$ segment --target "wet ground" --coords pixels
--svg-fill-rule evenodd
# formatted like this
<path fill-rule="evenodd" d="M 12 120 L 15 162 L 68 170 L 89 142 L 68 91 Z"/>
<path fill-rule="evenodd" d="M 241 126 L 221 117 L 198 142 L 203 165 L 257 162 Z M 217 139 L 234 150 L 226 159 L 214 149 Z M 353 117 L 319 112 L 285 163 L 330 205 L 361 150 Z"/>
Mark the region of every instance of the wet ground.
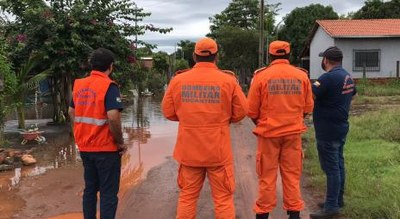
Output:
<path fill-rule="evenodd" d="M 25 146 L 20 145 L 21 138 L 16 127 L 18 123 L 14 120 L 7 122 L 6 127 L 7 136 L 12 139 L 11 144 L 13 148 L 26 149 L 35 146 L 33 154 L 39 162 L 36 166 L 19 168 L 8 172 L 0 172 L 0 218 L 43 218 L 65 214 L 65 218 L 71 218 L 70 213 L 78 212 L 77 218 L 81 218 L 80 214 L 81 208 L 81 198 L 83 186 L 81 162 L 67 127 L 45 126 L 49 119 L 27 120 L 27 125 L 38 124 L 39 128 L 45 131 L 44 135 L 49 143 L 36 146 L 34 141 Z M 167 161 L 167 157 L 171 155 L 176 136 L 177 124 L 164 120 L 161 114 L 159 99 L 146 98 L 141 101 L 136 100 L 133 104 L 125 109 L 123 113 L 123 128 L 125 141 L 129 148 L 128 152 L 123 156 L 120 195 L 120 202 L 124 204 L 125 194 L 145 179 L 150 169 Z"/>
<path fill-rule="evenodd" d="M 122 219 L 135 218 L 147 219 L 164 218 L 174 218 L 176 213 L 176 204 L 178 196 L 178 191 L 176 183 L 177 164 L 171 157 L 176 137 L 177 123 L 167 121 L 162 117 L 159 105 L 160 100 L 155 98 L 147 98 L 135 102 L 123 111 L 123 123 L 124 137 L 129 149 L 122 161 L 123 165 L 121 179 L 120 202 L 117 217 Z M 48 141 L 47 144 L 36 146 L 33 154 L 39 161 L 36 166 L 19 168 L 8 172 L 0 172 L 0 218 L 81 218 L 81 200 L 83 188 L 82 169 L 80 158 L 67 127 L 46 126 L 47 120 L 29 120 L 28 123 L 38 123 Z M 236 185 L 235 201 L 238 219 L 254 218 L 252 209 L 257 193 L 257 179 L 255 171 L 255 157 L 256 139 L 251 133 L 253 124 L 247 119 L 231 127 L 233 147 L 235 157 Z M 198 218 L 205 219 L 214 218 L 212 201 L 208 184 L 206 182 L 198 204 Z M 366 111 L 378 109 L 376 105 L 369 103 L 356 105 L 353 109 L 353 115 L 359 115 Z M 8 121 L 7 126 L 7 133 L 15 139 L 16 145 L 21 139 L 15 129 L 16 121 Z M 281 199 L 279 199 L 277 208 L 273 214 L 273 218 L 278 219 L 287 217 L 281 206 Z M 310 206 L 315 206 L 315 196 L 311 196 L 304 188 L 306 203 Z M 307 209 L 303 214 L 303 218 L 308 218 Z M 282 190 L 279 184 L 277 189 Z M 33 142 L 29 146 L 35 146 Z"/>

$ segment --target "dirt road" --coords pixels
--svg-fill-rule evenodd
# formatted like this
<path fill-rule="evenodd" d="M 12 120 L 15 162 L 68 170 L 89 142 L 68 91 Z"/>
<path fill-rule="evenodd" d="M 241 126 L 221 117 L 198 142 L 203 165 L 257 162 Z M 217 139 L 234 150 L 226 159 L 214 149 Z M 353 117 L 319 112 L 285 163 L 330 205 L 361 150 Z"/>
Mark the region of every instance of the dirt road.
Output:
<path fill-rule="evenodd" d="M 154 219 L 158 218 L 173 219 L 176 214 L 176 204 L 178 197 L 178 190 L 176 185 L 177 169 L 177 164 L 169 157 L 168 161 L 162 165 L 150 171 L 146 180 L 127 194 L 118 214 L 118 218 L 125 219 L 135 218 L 148 219 Z M 253 126 L 249 120 L 245 120 L 239 124 L 233 125 L 231 130 L 235 162 L 236 182 L 235 203 L 237 215 L 236 219 L 253 219 L 254 215 L 252 208 L 257 196 L 257 178 L 255 168 L 256 138 L 250 133 Z M 206 181 L 198 203 L 197 214 L 200 219 L 214 218 L 213 206 L 210 189 Z M 287 218 L 286 212 L 282 211 L 281 184 L 279 183 L 278 205 L 270 218 L 277 219 Z M 304 210 L 302 218 L 308 218 L 308 213 Z"/>
<path fill-rule="evenodd" d="M 152 129 L 151 138 L 147 138 L 145 145 L 132 147 L 128 157 L 123 164 L 123 173 L 121 181 L 120 203 L 117 215 L 117 219 L 130 219 L 134 218 L 143 219 L 175 219 L 178 190 L 176 183 L 177 171 L 177 164 L 171 157 L 173 144 L 176 136 L 176 125 L 167 125 L 168 135 L 164 129 Z M 59 219 L 66 218 L 70 219 L 81 218 L 81 196 L 83 187 L 82 174 L 82 167 L 79 165 L 74 167 L 66 167 L 50 171 L 37 177 L 24 179 L 16 193 L 19 198 L 24 200 L 25 206 L 21 208 L 19 204 L 18 214 L 14 214 L 14 218 L 55 218 Z M 252 210 L 257 194 L 257 179 L 255 169 L 256 138 L 251 132 L 253 125 L 249 119 L 231 127 L 233 148 L 235 160 L 236 182 L 235 205 L 238 219 L 249 219 L 254 217 Z M 206 182 L 199 200 L 197 219 L 210 219 L 214 217 L 210 188 Z M 279 182 L 278 187 L 278 205 L 270 218 L 277 219 L 287 218 L 286 212 L 282 211 L 281 186 Z M 304 210 L 302 218 L 308 218 L 308 212 Z M 133 159 L 136 165 L 130 165 Z M 165 147 L 158 151 L 157 147 Z M 137 131 L 131 133 L 137 134 Z"/>

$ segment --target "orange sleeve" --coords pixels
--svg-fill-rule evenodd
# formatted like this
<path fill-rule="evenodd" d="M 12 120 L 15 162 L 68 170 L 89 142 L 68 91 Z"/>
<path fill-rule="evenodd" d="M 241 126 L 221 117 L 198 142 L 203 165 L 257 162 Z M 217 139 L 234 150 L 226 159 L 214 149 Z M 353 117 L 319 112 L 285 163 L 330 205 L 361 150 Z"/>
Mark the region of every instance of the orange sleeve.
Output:
<path fill-rule="evenodd" d="M 260 85 L 256 77 L 254 77 L 253 80 L 252 84 L 251 84 L 247 99 L 249 107 L 248 114 L 249 117 L 254 120 L 258 119 L 260 115 L 261 98 L 261 94 Z"/>
<path fill-rule="evenodd" d="M 248 111 L 248 106 L 245 95 L 244 94 L 239 84 L 237 82 L 234 89 L 234 91 L 232 101 L 232 113 L 231 122 L 238 122 L 244 118 L 247 115 Z"/>
<path fill-rule="evenodd" d="M 176 114 L 174 102 L 173 97 L 173 90 L 175 86 L 174 80 L 171 80 L 171 81 L 166 91 L 161 104 L 163 114 L 166 119 L 173 121 L 179 121 L 179 120 Z"/>
<path fill-rule="evenodd" d="M 305 81 L 305 89 L 304 87 L 305 93 L 305 102 L 304 113 L 312 113 L 313 111 L 314 104 L 313 95 L 311 84 L 309 79 L 307 78 Z"/>

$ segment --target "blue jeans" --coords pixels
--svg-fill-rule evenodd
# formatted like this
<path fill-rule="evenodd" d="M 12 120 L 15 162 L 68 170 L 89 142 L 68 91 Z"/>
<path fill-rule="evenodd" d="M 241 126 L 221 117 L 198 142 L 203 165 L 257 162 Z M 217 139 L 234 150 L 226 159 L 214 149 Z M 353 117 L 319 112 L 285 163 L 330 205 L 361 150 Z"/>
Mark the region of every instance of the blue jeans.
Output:
<path fill-rule="evenodd" d="M 121 166 L 121 157 L 118 152 L 81 152 L 80 155 L 82 159 L 84 168 L 84 173 L 85 187 L 83 197 L 83 207 L 84 219 L 96 219 L 97 205 L 97 193 L 100 192 L 100 219 L 114 219 L 116 213 L 118 202 L 118 198 L 117 196 L 119 189 Z"/>
<path fill-rule="evenodd" d="M 344 163 L 343 150 L 345 142 L 345 139 L 332 141 L 323 141 L 317 139 L 317 146 L 319 157 L 320 164 L 322 169 L 325 173 L 327 178 L 327 184 L 325 206 L 324 206 L 326 211 L 337 211 L 344 203 L 343 199 L 345 182 L 345 167 Z"/>

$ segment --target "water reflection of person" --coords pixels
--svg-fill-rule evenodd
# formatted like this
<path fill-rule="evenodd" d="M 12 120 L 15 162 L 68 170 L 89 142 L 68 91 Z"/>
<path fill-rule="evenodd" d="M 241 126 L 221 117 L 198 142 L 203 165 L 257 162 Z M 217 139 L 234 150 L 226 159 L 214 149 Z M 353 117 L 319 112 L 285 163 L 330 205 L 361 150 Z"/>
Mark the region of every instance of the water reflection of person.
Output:
<path fill-rule="evenodd" d="M 245 117 L 248 108 L 245 97 L 240 86 L 232 72 L 219 70 L 216 64 L 218 47 L 215 41 L 209 38 L 204 38 L 196 43 L 194 57 L 196 64 L 193 69 L 188 70 L 177 75 L 171 80 L 162 102 L 163 113 L 166 118 L 173 121 L 179 121 L 179 128 L 177 142 L 175 146 L 174 157 L 179 163 L 178 183 L 180 190 L 177 212 L 177 219 L 195 218 L 197 201 L 206 176 L 208 177 L 212 192 L 216 218 L 235 218 L 235 213 L 233 197 L 235 185 L 234 181 L 233 160 L 230 138 L 230 123 L 239 121 Z"/>
<path fill-rule="evenodd" d="M 117 195 L 119 190 L 121 163 L 121 154 L 127 149 L 124 145 L 121 127 L 121 115 L 122 105 L 118 86 L 109 77 L 113 69 L 114 56 L 112 52 L 106 49 L 101 48 L 96 50 L 91 54 L 90 61 L 92 69 L 91 75 L 83 79 L 76 80 L 73 91 L 73 98 L 69 112 L 72 121 L 74 121 L 73 127 L 75 140 L 78 146 L 83 163 L 84 171 L 85 188 L 83 198 L 83 211 L 85 219 L 89 219 L 96 218 L 97 204 L 97 193 L 100 192 L 100 217 L 110 219 L 115 217 L 118 201 Z"/>

